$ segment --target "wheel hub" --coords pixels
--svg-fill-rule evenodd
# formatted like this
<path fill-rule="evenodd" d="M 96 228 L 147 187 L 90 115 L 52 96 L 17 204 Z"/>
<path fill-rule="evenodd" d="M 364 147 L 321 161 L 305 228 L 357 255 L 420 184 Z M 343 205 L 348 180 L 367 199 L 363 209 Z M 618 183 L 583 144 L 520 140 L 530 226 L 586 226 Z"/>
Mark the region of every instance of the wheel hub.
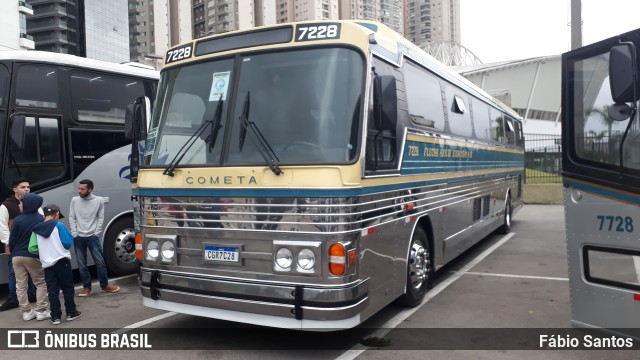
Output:
<path fill-rule="evenodd" d="M 135 232 L 131 229 L 125 229 L 120 232 L 116 238 L 115 243 L 115 253 L 117 258 L 121 261 L 127 263 L 135 261 Z"/>
<path fill-rule="evenodd" d="M 430 268 L 430 260 L 429 255 L 426 249 L 418 242 L 413 242 L 411 250 L 409 260 L 410 261 L 409 268 L 411 282 L 411 286 L 416 289 L 419 289 L 427 279 L 429 275 Z"/>

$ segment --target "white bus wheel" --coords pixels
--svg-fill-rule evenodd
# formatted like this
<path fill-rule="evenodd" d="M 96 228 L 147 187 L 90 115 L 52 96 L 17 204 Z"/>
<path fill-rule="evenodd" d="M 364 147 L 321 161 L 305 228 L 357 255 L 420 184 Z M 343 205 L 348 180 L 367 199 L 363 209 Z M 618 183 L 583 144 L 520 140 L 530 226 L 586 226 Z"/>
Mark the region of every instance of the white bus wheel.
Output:
<path fill-rule="evenodd" d="M 113 275 L 121 276 L 133 273 L 137 270 L 137 263 L 135 255 L 135 234 L 133 222 L 133 218 L 129 217 L 125 217 L 117 220 L 112 223 L 105 236 L 103 245 L 105 261 L 108 269 Z"/>

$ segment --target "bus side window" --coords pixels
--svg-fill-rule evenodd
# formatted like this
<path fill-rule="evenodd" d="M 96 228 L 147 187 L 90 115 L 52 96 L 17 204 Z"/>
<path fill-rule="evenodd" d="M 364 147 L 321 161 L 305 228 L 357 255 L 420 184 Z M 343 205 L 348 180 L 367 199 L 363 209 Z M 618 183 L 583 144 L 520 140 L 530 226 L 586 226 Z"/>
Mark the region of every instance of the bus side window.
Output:
<path fill-rule="evenodd" d="M 505 134 L 505 125 L 504 118 L 503 114 L 496 110 L 492 108 L 490 109 L 491 131 L 491 139 L 492 141 L 501 143 L 504 142 Z"/>
<path fill-rule="evenodd" d="M 491 127 L 489 108 L 486 104 L 475 98 L 472 98 L 472 110 L 473 120 L 476 138 L 486 141 L 492 140 Z"/>
<path fill-rule="evenodd" d="M 126 146 L 130 149 L 130 143 L 124 138 L 124 133 L 120 131 L 112 131 L 95 129 L 87 130 L 78 130 L 72 129 L 69 131 L 71 142 L 71 146 L 73 153 L 73 178 L 77 178 L 88 166 L 104 155 L 116 149 Z M 123 172 L 121 175 L 125 175 Z"/>
<path fill-rule="evenodd" d="M 22 144 L 18 144 L 11 140 L 4 182 L 8 186 L 15 178 L 24 177 L 29 179 L 34 191 L 50 186 L 55 183 L 59 183 L 61 178 L 65 175 L 67 168 L 63 160 L 61 131 L 59 118 L 47 117 L 26 116 L 24 119 L 22 133 L 23 139 Z"/>
<path fill-rule="evenodd" d="M 445 118 L 442 100 L 442 93 L 439 81 L 435 76 L 426 70 L 408 61 L 406 61 L 403 67 L 408 109 L 411 121 L 415 124 L 441 131 L 445 131 Z"/>
<path fill-rule="evenodd" d="M 508 144 L 511 145 L 515 145 L 516 143 L 516 130 L 514 126 L 514 124 L 515 120 L 510 117 L 505 117 L 505 136 Z"/>
<path fill-rule="evenodd" d="M 448 84 L 446 86 L 446 96 L 448 107 L 448 116 L 449 128 L 453 134 L 467 137 L 471 137 L 473 133 L 473 129 L 470 114 L 467 108 L 468 98 L 461 90 Z"/>

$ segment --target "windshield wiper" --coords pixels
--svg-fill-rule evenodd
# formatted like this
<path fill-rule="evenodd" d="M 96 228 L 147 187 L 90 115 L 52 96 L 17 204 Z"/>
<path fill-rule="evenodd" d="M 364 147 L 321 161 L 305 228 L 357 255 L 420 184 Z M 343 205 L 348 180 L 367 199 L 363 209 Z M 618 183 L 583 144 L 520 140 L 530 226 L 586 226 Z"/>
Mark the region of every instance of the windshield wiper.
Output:
<path fill-rule="evenodd" d="M 222 110 L 223 104 L 222 95 L 220 95 L 214 117 L 210 135 L 206 141 L 208 141 L 208 147 L 209 153 L 211 153 L 215 145 L 219 132 L 222 127 L 220 124 L 221 120 Z"/>
<path fill-rule="evenodd" d="M 239 119 L 241 122 L 242 126 L 240 130 L 239 149 L 241 152 L 243 146 L 247 128 L 248 128 L 259 152 L 275 175 L 281 175 L 282 171 L 279 167 L 278 162 L 280 161 L 275 153 L 259 129 L 254 122 L 248 120 L 250 105 L 250 92 L 247 92 L 243 106 L 243 111 Z"/>
<path fill-rule="evenodd" d="M 208 124 L 212 124 L 212 120 L 205 120 L 201 125 L 190 137 L 183 145 L 180 149 L 167 167 L 163 172 L 163 175 L 174 176 L 174 171 L 176 167 L 184 157 L 188 151 L 195 143 L 197 138 L 201 136 L 204 132 Z"/>

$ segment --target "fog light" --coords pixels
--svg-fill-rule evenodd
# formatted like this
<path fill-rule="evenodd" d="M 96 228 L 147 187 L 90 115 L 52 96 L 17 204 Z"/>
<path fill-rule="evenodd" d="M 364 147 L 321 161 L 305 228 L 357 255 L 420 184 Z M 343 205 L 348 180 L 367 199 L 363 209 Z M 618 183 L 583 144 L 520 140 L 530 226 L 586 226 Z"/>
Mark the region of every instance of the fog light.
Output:
<path fill-rule="evenodd" d="M 305 270 L 312 270 L 315 264 L 315 254 L 309 249 L 304 249 L 299 252 L 299 253 L 297 257 L 297 263 L 299 267 Z"/>
<path fill-rule="evenodd" d="M 162 256 L 162 261 L 167 262 L 171 262 L 175 254 L 174 245 L 171 241 L 165 241 L 162 245 L 160 249 Z"/>
<path fill-rule="evenodd" d="M 157 241 L 152 240 L 147 243 L 147 247 L 146 251 L 147 255 L 146 259 L 149 260 L 155 261 L 159 255 L 159 245 Z"/>
<path fill-rule="evenodd" d="M 293 256 L 291 252 L 291 251 L 286 248 L 280 248 L 277 252 L 275 258 L 275 262 L 277 266 L 285 270 L 290 268 L 292 264 L 293 260 Z"/>

